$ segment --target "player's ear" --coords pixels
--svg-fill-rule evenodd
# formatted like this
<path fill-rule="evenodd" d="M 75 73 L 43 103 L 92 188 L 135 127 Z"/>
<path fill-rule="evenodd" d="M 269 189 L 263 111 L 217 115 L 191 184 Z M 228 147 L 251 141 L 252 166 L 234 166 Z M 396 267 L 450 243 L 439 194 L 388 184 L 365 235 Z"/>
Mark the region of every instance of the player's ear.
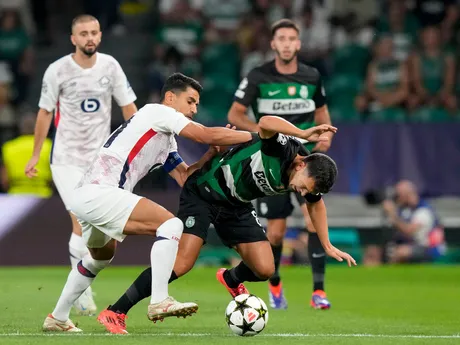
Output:
<path fill-rule="evenodd" d="M 302 161 L 298 162 L 296 166 L 295 165 L 295 170 L 298 171 L 299 171 L 305 168 L 306 166 L 306 164 L 304 160 L 300 160 Z"/>
<path fill-rule="evenodd" d="M 275 50 L 275 46 L 273 38 L 270 42 L 271 49 L 274 50 Z"/>
<path fill-rule="evenodd" d="M 176 95 L 171 91 L 167 91 L 165 94 L 165 100 L 170 104 L 172 104 L 174 102 Z"/>
<path fill-rule="evenodd" d="M 75 39 L 73 33 L 70 35 L 70 39 L 73 45 L 76 46 Z"/>

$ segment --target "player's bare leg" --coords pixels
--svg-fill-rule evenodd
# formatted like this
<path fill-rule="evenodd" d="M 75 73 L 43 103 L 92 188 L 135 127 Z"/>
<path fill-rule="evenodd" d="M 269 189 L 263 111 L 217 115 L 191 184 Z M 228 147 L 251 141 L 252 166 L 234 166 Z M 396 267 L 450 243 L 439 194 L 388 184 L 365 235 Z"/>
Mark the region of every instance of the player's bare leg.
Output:
<path fill-rule="evenodd" d="M 129 310 L 142 300 L 151 296 L 152 286 L 152 275 L 151 266 L 142 272 L 122 296 L 113 304 L 99 314 L 98 320 L 110 333 L 117 334 L 127 334 L 126 325 L 125 321 Z M 168 281 L 170 283 L 189 272 L 193 267 L 199 255 L 202 246 L 205 242 L 200 237 L 190 234 L 183 234 L 179 242 L 179 247 L 175 263 L 174 268 Z"/>
<path fill-rule="evenodd" d="M 77 269 L 77 264 L 81 261 L 83 257 L 89 253 L 85 243 L 82 237 L 82 232 L 81 227 L 75 215 L 69 212 L 72 223 L 72 234 L 69 243 L 69 252 L 72 269 Z M 95 315 L 97 308 L 93 298 L 93 293 L 91 287 L 88 288 L 77 300 L 74 304 L 74 308 L 79 315 L 84 315 L 88 316 Z"/>
<path fill-rule="evenodd" d="M 268 241 L 257 241 L 259 242 L 245 243 L 238 244 L 235 248 L 243 260 L 235 267 L 229 270 L 221 269 L 217 272 L 217 278 L 226 288 L 229 293 L 234 297 L 249 292 L 245 287 L 243 282 L 248 281 L 252 282 L 265 281 L 272 277 L 275 271 L 275 267 L 271 245 Z"/>
<path fill-rule="evenodd" d="M 300 205 L 309 235 L 308 242 L 308 255 L 312 271 L 313 285 L 313 291 L 310 303 L 311 307 L 315 309 L 323 309 L 321 310 L 329 309 L 331 305 L 324 290 L 325 268 L 327 259 L 325 251 L 316 233 L 316 231 L 311 222 L 311 221 L 306 204 Z"/>
<path fill-rule="evenodd" d="M 151 234 L 153 230 L 156 234 L 156 239 L 151 251 L 152 288 L 151 299 L 148 309 L 148 318 L 155 322 L 171 316 L 184 317 L 191 315 L 197 311 L 198 305 L 194 303 L 182 303 L 178 302 L 168 294 L 168 282 L 172 272 L 177 255 L 179 242 L 182 235 L 183 228 L 183 224 L 181 220 L 175 217 L 163 207 L 147 199 L 142 198 L 133 210 L 125 227 L 123 233 L 128 235 L 137 234 Z"/>
<path fill-rule="evenodd" d="M 45 319 L 43 326 L 43 331 L 76 332 L 81 332 L 81 330 L 75 327 L 69 317 L 72 306 L 81 295 L 92 283 L 99 272 L 110 264 L 116 249 L 116 240 L 111 240 L 100 248 L 90 248 L 90 255 L 85 255 L 81 261 L 77 265 L 77 269 L 72 269 L 69 275 L 60 297 L 53 312 Z"/>
<path fill-rule="evenodd" d="M 278 219 L 267 219 L 267 236 L 270 242 L 272 248 L 275 266 L 275 273 L 269 280 L 269 298 L 270 306 L 275 309 L 287 309 L 287 301 L 284 295 L 283 288 L 279 272 L 279 269 L 282 255 L 283 241 L 286 231 L 287 224 L 285 218 Z"/>

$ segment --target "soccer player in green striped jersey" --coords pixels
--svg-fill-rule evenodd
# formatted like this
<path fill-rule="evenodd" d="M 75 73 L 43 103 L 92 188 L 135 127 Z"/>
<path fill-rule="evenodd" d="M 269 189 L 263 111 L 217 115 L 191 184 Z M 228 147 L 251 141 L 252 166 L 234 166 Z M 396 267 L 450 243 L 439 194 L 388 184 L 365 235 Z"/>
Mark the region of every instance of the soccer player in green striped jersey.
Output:
<path fill-rule="evenodd" d="M 247 76 L 241 81 L 228 115 L 229 122 L 241 129 L 255 132 L 258 122 L 268 115 L 280 116 L 301 129 L 306 129 L 318 124 L 331 124 L 325 93 L 320 73 L 314 68 L 298 62 L 297 55 L 300 49 L 299 28 L 294 22 L 288 19 L 283 19 L 273 24 L 271 46 L 276 54 L 275 59 L 251 70 Z M 275 274 L 269 279 L 269 295 L 271 307 L 278 309 L 286 309 L 287 305 L 279 272 L 283 240 L 287 227 L 286 219 L 291 215 L 293 208 L 290 194 L 284 194 L 261 198 L 257 200 L 257 211 L 259 216 L 267 219 L 267 234 L 272 246 L 275 262 Z M 312 267 L 313 291 L 310 304 L 317 309 L 327 309 L 331 306 L 324 290 L 324 281 L 326 261 L 326 256 L 310 219 L 304 198 L 297 193 L 294 193 L 304 216 L 309 236 L 308 246 L 309 258 Z M 332 140 L 314 143 L 309 143 L 301 139 L 309 151 L 316 152 L 326 152 Z M 252 108 L 257 122 L 252 121 L 247 114 L 248 108 Z M 331 140 L 333 133 L 326 134 Z"/>
<path fill-rule="evenodd" d="M 310 154 L 295 137 L 317 142 L 330 140 L 326 134 L 337 130 L 329 125 L 322 125 L 304 130 L 298 128 L 282 118 L 274 116 L 266 116 L 258 123 L 259 133 L 253 133 L 252 139 L 210 159 L 201 169 L 192 172 L 184 184 L 180 198 L 180 204 L 177 217 L 184 221 L 184 230 L 180 242 L 174 268 L 169 281 L 172 282 L 192 269 L 206 240 L 211 222 L 224 244 L 236 250 L 244 261 L 230 270 L 220 269 L 216 276 L 232 296 L 248 292 L 242 282 L 247 281 L 264 281 L 270 278 L 275 271 L 273 253 L 264 229 L 261 225 L 251 201 L 263 196 L 285 194 L 293 191 L 297 192 L 306 200 L 311 218 L 326 254 L 340 261 L 346 261 L 349 266 L 356 265 L 355 260 L 348 254 L 334 247 L 329 241 L 326 208 L 321 195 L 329 192 L 336 180 L 337 170 L 334 160 L 321 153 Z M 126 332 L 125 319 L 127 313 L 134 305 L 151 294 L 151 269 L 147 267 L 117 302 L 102 312 L 98 319 L 111 333 Z"/>

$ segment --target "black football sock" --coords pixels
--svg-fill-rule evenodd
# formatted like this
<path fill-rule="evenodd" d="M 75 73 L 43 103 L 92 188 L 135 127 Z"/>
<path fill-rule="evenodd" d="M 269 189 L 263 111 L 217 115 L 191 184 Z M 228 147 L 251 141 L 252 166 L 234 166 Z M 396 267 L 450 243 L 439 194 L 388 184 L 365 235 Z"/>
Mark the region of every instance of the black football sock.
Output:
<path fill-rule="evenodd" d="M 274 286 L 280 285 L 279 284 L 281 280 L 279 273 L 279 268 L 281 260 L 283 244 L 278 245 L 271 245 L 274 258 L 275 270 L 275 272 L 273 276 L 269 280 L 271 285 Z"/>
<path fill-rule="evenodd" d="M 256 276 L 250 268 L 241 260 L 240 264 L 233 268 L 225 271 L 223 276 L 225 281 L 230 288 L 236 288 L 241 283 L 246 281 L 253 282 L 264 281 Z"/>
<path fill-rule="evenodd" d="M 119 299 L 116 303 L 108 307 L 109 310 L 119 313 L 127 314 L 132 307 L 142 300 L 150 296 L 151 294 L 151 281 L 152 277 L 151 272 L 151 267 L 149 267 L 140 274 L 134 282 L 128 289 Z M 168 282 L 170 283 L 178 278 L 175 272 L 173 271 L 170 278 Z"/>
<path fill-rule="evenodd" d="M 320 290 L 324 290 L 324 283 L 326 263 L 326 254 L 324 249 L 322 246 L 318 236 L 316 233 L 309 232 L 308 247 L 308 254 L 311 265 L 312 270 L 313 284 L 313 291 Z"/>

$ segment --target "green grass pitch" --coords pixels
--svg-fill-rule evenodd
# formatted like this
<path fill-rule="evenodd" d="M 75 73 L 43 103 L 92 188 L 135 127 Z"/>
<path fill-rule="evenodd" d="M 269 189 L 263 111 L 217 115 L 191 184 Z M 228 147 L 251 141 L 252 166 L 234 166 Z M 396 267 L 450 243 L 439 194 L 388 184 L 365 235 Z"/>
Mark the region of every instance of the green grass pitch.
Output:
<path fill-rule="evenodd" d="M 47 314 L 52 311 L 68 273 L 67 267 L 40 268 L 0 268 L 0 344 L 37 344 L 95 344 L 99 345 L 184 344 L 309 344 L 359 345 L 364 344 L 431 344 L 435 345 L 460 344 L 459 300 L 460 266 L 410 266 L 371 268 L 357 267 L 349 268 L 343 265 L 328 266 L 326 288 L 333 307 L 327 311 L 312 310 L 308 304 L 311 291 L 311 273 L 308 267 L 282 267 L 282 275 L 290 309 L 285 311 L 269 310 L 269 321 L 266 329 L 259 335 L 249 338 L 237 337 L 232 334 L 225 323 L 224 311 L 231 298 L 215 278 L 216 268 L 196 268 L 170 286 L 170 294 L 182 301 L 195 301 L 201 306 L 197 314 L 187 319 L 168 318 L 162 323 L 153 324 L 146 318 L 147 300 L 142 302 L 132 310 L 127 321 L 129 335 L 121 336 L 107 335 L 103 327 L 97 323 L 95 317 L 70 316 L 85 331 L 83 335 L 60 334 L 46 335 L 41 332 L 41 325 Z M 99 308 L 104 308 L 122 293 L 143 268 L 139 267 L 110 267 L 100 274 L 93 286 Z M 266 283 L 252 283 L 247 285 L 251 292 L 268 301 Z"/>

